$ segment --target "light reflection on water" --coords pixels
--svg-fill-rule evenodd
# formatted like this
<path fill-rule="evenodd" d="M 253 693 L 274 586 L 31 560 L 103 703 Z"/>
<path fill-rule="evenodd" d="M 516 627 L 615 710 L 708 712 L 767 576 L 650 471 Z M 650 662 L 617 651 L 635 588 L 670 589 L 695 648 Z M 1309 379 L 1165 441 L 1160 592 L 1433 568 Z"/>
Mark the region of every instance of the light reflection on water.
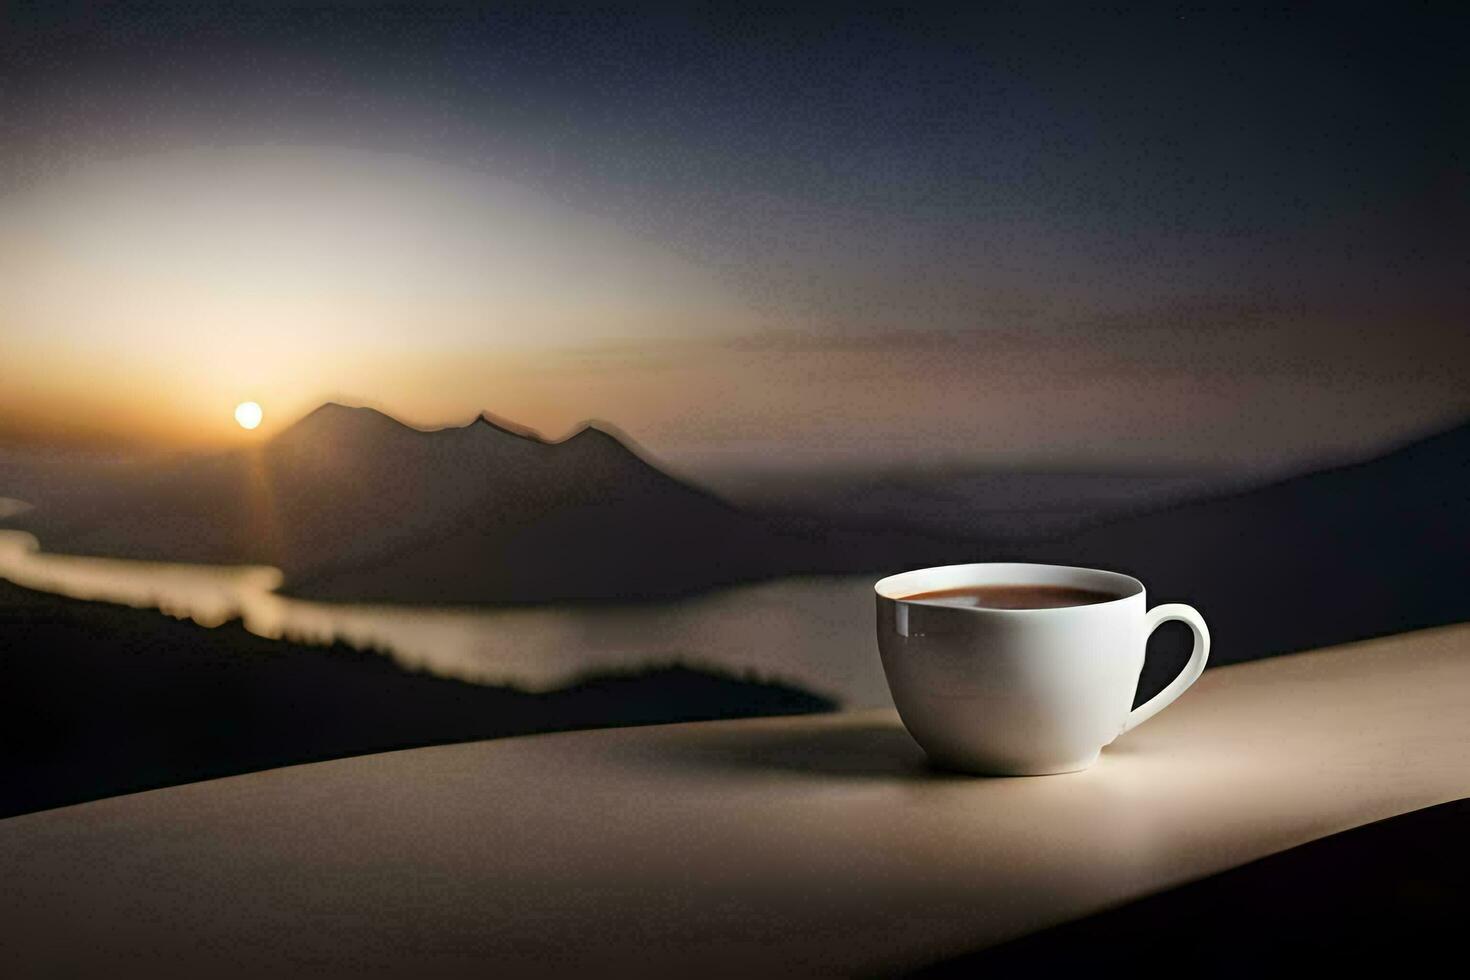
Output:
<path fill-rule="evenodd" d="M 279 596 L 281 574 L 274 568 L 252 566 L 201 566 L 53 555 L 38 551 L 32 535 L 0 530 L 0 576 L 22 586 L 77 597 L 157 609 L 213 627 L 238 616 L 253 634 L 321 644 L 339 639 L 355 647 L 380 649 L 407 667 L 484 684 L 511 684 L 537 691 L 563 686 L 591 671 L 630 670 L 674 662 L 789 682 L 849 705 L 890 704 L 873 636 L 872 578 L 851 576 L 787 579 L 730 588 L 687 599 L 646 604 L 566 605 L 503 608 L 437 607 L 320 603 Z"/>

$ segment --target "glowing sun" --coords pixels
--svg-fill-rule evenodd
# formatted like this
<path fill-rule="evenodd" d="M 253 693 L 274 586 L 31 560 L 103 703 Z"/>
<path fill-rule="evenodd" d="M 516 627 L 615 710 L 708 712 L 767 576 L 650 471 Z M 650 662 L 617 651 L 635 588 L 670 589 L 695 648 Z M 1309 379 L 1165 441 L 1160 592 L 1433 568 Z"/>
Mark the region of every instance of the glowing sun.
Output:
<path fill-rule="evenodd" d="M 261 423 L 263 416 L 263 410 L 257 402 L 247 401 L 236 406 L 234 413 L 235 419 L 240 426 L 248 430 L 253 430 Z"/>

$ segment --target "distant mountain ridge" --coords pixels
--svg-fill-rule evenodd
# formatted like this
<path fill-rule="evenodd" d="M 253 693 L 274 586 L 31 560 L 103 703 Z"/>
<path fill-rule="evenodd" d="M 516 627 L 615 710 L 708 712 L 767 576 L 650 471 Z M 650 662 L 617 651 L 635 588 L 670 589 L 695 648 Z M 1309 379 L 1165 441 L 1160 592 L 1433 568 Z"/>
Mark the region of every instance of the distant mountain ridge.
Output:
<path fill-rule="evenodd" d="M 483 416 L 466 425 L 429 431 L 412 428 L 376 410 L 327 403 L 259 447 L 174 463 L 152 476 L 94 492 L 61 508 L 42 507 L 9 523 L 36 534 L 49 551 L 182 562 L 271 564 L 283 569 L 290 587 L 337 598 L 457 601 L 598 597 L 620 588 L 660 594 L 782 570 L 774 557 L 804 550 L 806 543 L 656 469 L 609 432 L 589 424 L 556 443 Z"/>
<path fill-rule="evenodd" d="M 1463 620 L 1470 614 L 1470 433 L 1470 423 L 1407 444 L 1375 459 L 1298 476 L 1243 492 L 1185 503 L 1087 530 L 1025 550 L 1028 559 L 1112 566 L 1139 576 L 1149 588 L 1150 603 L 1181 599 L 1197 604 L 1211 622 L 1217 645 L 1211 659 L 1223 663 Z"/>
<path fill-rule="evenodd" d="M 825 518 L 744 511 L 657 469 L 611 433 L 590 425 L 558 443 L 489 419 L 430 432 L 414 429 L 374 410 L 327 404 L 255 450 L 183 461 L 146 477 L 9 518 L 7 525 L 35 532 L 46 551 L 179 561 L 274 564 L 286 572 L 286 592 L 305 598 L 406 603 L 480 603 L 567 600 L 623 601 L 678 595 L 738 582 L 789 574 L 881 573 L 925 565 L 977 561 L 1036 561 L 1115 568 L 1143 579 L 1153 602 L 1181 598 L 1200 607 L 1216 636 L 1215 660 L 1221 663 L 1470 618 L 1470 598 L 1462 587 L 1470 570 L 1470 423 L 1406 445 L 1381 457 L 1047 535 L 1002 538 L 845 522 L 838 506 Z"/>

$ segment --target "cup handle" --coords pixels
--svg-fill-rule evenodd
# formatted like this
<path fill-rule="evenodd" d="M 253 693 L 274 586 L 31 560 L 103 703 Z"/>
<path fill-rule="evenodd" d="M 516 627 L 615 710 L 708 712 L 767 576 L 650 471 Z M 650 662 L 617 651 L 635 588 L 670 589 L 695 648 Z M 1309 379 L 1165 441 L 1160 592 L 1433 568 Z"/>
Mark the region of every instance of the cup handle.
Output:
<path fill-rule="evenodd" d="M 1201 615 L 1189 605 L 1176 603 L 1158 605 L 1145 614 L 1145 641 L 1161 623 L 1175 620 L 1184 622 L 1191 628 L 1194 638 L 1193 649 L 1189 660 L 1176 678 L 1155 696 L 1129 713 L 1120 735 L 1130 730 L 1152 717 L 1175 700 L 1198 679 L 1206 665 L 1211 643 L 1209 631 Z"/>

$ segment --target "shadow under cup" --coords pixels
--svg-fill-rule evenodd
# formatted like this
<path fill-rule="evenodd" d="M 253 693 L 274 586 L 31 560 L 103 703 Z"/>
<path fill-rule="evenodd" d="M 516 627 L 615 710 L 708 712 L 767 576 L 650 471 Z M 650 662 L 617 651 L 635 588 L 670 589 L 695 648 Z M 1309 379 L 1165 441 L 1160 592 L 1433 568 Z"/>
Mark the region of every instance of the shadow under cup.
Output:
<path fill-rule="evenodd" d="M 1198 676 L 1209 641 L 1202 622 L 1191 608 L 1168 606 L 1149 613 L 1143 584 L 1129 575 L 1093 569 L 1021 563 L 984 563 L 923 569 L 887 577 L 876 583 L 878 645 L 889 687 L 904 725 L 938 767 L 994 775 L 1040 775 L 1082 770 L 1093 764 L 1103 746 L 1171 701 Z M 1185 618 L 1184 609 L 1195 619 L 1196 653 L 1185 675 L 1137 712 L 1130 710 L 1144 662 L 1147 634 L 1165 618 Z M 1064 586 L 1103 592 L 1118 597 L 1103 602 L 1057 608 L 1001 609 L 947 605 L 905 598 L 921 593 L 983 585 Z"/>

